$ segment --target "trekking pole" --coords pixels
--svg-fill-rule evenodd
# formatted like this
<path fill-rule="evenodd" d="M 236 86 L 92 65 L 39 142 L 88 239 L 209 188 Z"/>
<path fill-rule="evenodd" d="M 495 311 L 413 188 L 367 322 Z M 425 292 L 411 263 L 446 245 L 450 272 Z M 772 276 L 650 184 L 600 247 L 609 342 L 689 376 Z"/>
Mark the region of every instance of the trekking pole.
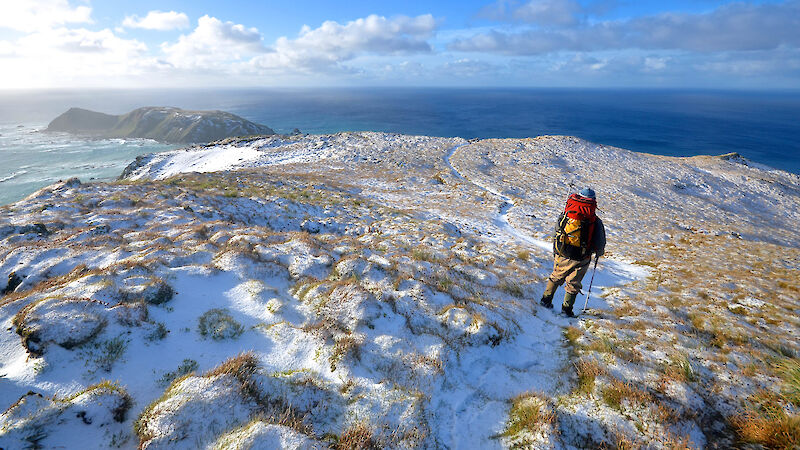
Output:
<path fill-rule="evenodd" d="M 581 314 L 585 313 L 585 311 L 587 307 L 593 281 L 596 271 L 597 264 L 600 256 L 596 256 L 592 275 L 590 282 L 589 288 L 587 294 L 584 307 Z"/>

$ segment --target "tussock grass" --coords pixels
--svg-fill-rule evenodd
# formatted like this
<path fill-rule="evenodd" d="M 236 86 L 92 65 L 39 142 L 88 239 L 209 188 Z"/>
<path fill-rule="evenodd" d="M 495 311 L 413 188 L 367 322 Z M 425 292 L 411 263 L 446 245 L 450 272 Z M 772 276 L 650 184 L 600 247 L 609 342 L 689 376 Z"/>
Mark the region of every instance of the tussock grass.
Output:
<path fill-rule="evenodd" d="M 244 327 L 234 319 L 226 309 L 219 309 L 215 308 L 208 311 L 201 315 L 198 319 L 198 331 L 204 337 L 209 337 L 215 340 L 234 339 L 238 338 L 244 331 Z"/>
<path fill-rule="evenodd" d="M 115 421 L 120 422 L 124 422 L 128 412 L 133 405 L 133 400 L 126 390 L 117 383 L 107 380 L 102 380 L 83 389 L 69 396 L 62 399 L 57 399 L 57 401 L 64 402 L 70 402 L 84 394 L 92 392 L 101 392 L 115 393 L 120 396 L 120 402 L 112 411 L 112 416 Z"/>
<path fill-rule="evenodd" d="M 0 302 L 0 307 L 4 306 L 20 299 L 36 294 L 43 293 L 54 288 L 65 285 L 80 278 L 96 274 L 101 274 L 101 270 L 88 268 L 85 264 L 79 264 L 69 272 L 63 275 L 45 279 L 27 290 L 14 292 L 7 295 Z"/>
<path fill-rule="evenodd" d="M 204 377 L 211 377 L 225 374 L 232 375 L 240 381 L 249 381 L 250 377 L 255 374 L 258 368 L 258 360 L 252 352 L 247 352 L 228 359 L 218 366 L 210 370 L 203 374 Z"/>
<path fill-rule="evenodd" d="M 121 359 L 127 348 L 129 341 L 121 336 L 119 336 L 92 345 L 93 351 L 88 358 L 97 368 L 109 373 L 116 362 Z"/>
<path fill-rule="evenodd" d="M 222 375 L 231 375 L 241 384 L 242 394 L 250 398 L 258 404 L 263 404 L 264 400 L 256 382 L 252 379 L 258 368 L 258 363 L 254 353 L 248 352 L 228 359 L 218 366 L 201 375 L 203 377 L 212 377 Z M 154 438 L 147 429 L 149 421 L 154 420 L 153 413 L 157 406 L 176 394 L 176 389 L 183 381 L 192 376 L 192 373 L 187 373 L 174 379 L 161 396 L 145 407 L 134 423 L 134 431 L 142 444 Z"/>
<path fill-rule="evenodd" d="M 413 249 L 410 255 L 412 259 L 419 261 L 431 262 L 431 263 L 439 261 L 438 259 L 434 254 L 429 251 L 421 249 Z"/>
<path fill-rule="evenodd" d="M 573 364 L 575 368 L 578 379 L 578 383 L 577 392 L 580 394 L 591 395 L 594 390 L 596 377 L 605 373 L 605 370 L 595 358 L 580 358 Z"/>
<path fill-rule="evenodd" d="M 783 394 L 787 401 L 800 408 L 800 362 L 795 359 L 785 359 L 777 365 L 778 372 L 785 383 Z"/>
<path fill-rule="evenodd" d="M 778 356 L 788 358 L 793 358 L 796 356 L 796 352 L 792 348 L 788 346 L 783 342 L 770 340 L 770 341 L 763 342 L 763 345 L 777 354 Z"/>
<path fill-rule="evenodd" d="M 242 393 L 250 398 L 258 404 L 263 406 L 267 406 L 269 402 L 264 396 L 253 376 L 258 372 L 259 368 L 258 361 L 254 353 L 250 352 L 246 352 L 228 359 L 218 366 L 203 374 L 204 377 L 211 377 L 219 375 L 230 375 L 236 378 L 241 385 Z M 171 385 L 175 387 L 175 382 Z"/>
<path fill-rule="evenodd" d="M 350 335 L 347 335 L 336 338 L 333 350 L 329 359 L 331 371 L 335 371 L 338 363 L 342 360 L 349 354 L 357 354 L 360 343 L 356 338 Z"/>
<path fill-rule="evenodd" d="M 544 426 L 554 423 L 555 418 L 555 414 L 553 410 L 547 406 L 546 400 L 534 393 L 524 393 L 514 397 L 511 401 L 511 407 L 509 413 L 509 417 L 506 427 L 500 436 L 511 438 L 517 437 L 523 433 L 534 434 Z M 520 442 L 524 446 L 527 442 Z"/>
<path fill-rule="evenodd" d="M 610 337 L 606 336 L 601 336 L 600 338 L 593 341 L 587 346 L 588 350 L 597 352 L 602 353 L 606 353 L 610 354 L 614 353 L 615 347 L 615 343 Z"/>
<path fill-rule="evenodd" d="M 373 438 L 374 431 L 370 425 L 364 422 L 359 422 L 349 426 L 336 440 L 334 447 L 337 450 L 371 450 L 380 448 Z"/>
<path fill-rule="evenodd" d="M 792 450 L 800 448 L 800 416 L 793 414 L 789 414 L 784 410 L 775 394 L 767 392 L 762 392 L 749 397 L 750 402 L 746 410 L 741 414 L 734 416 L 730 420 L 739 440 L 745 443 L 760 444 L 769 449 L 781 449 Z"/>
<path fill-rule="evenodd" d="M 449 277 L 445 275 L 441 275 L 436 277 L 435 284 L 436 289 L 442 292 L 449 292 L 451 288 L 454 284 L 454 281 Z"/>
<path fill-rule="evenodd" d="M 622 402 L 626 400 L 637 405 L 643 405 L 651 400 L 650 395 L 630 383 L 622 381 L 616 378 L 611 378 L 609 383 L 601 388 L 601 397 L 606 405 L 617 410 L 622 410 Z"/>
<path fill-rule="evenodd" d="M 165 373 L 158 381 L 158 384 L 163 385 L 169 385 L 176 379 L 192 373 L 196 371 L 199 366 L 198 362 L 194 360 L 190 359 L 184 359 L 180 365 L 176 369 L 176 370 Z"/>
<path fill-rule="evenodd" d="M 692 382 L 697 381 L 698 377 L 692 364 L 687 355 L 683 354 L 672 355 L 670 362 L 666 366 L 664 372 L 669 378 L 683 382 Z"/>
<path fill-rule="evenodd" d="M 154 329 L 144 337 L 149 341 L 155 341 L 162 340 L 166 338 L 170 331 L 166 327 L 166 325 L 162 322 L 154 322 Z"/>
<path fill-rule="evenodd" d="M 425 367 L 429 368 L 434 372 L 438 374 L 444 374 L 444 363 L 441 359 L 436 357 L 432 357 L 418 353 L 414 353 L 408 360 L 409 360 L 413 367 Z"/>
<path fill-rule="evenodd" d="M 574 347 L 578 346 L 578 340 L 585 334 L 580 329 L 574 326 L 567 326 L 564 330 L 564 334 L 565 338 L 570 345 Z"/>
<path fill-rule="evenodd" d="M 44 349 L 41 345 L 47 344 L 41 342 L 41 338 L 36 328 L 30 326 L 28 322 L 31 318 L 32 311 L 38 306 L 46 302 L 53 302 L 74 303 L 87 302 L 106 305 L 97 301 L 85 298 L 76 298 L 46 297 L 28 304 L 23 308 L 13 317 L 12 322 L 16 333 L 22 338 L 22 344 L 32 356 L 39 356 L 43 353 Z M 90 332 L 83 335 L 62 340 L 58 345 L 67 349 L 71 349 L 88 343 L 95 339 L 105 328 L 108 322 L 103 318 L 97 318 L 93 321 L 86 320 L 83 326 L 86 328 L 91 327 Z"/>
<path fill-rule="evenodd" d="M 515 297 L 520 298 L 524 297 L 524 292 L 522 288 L 519 283 L 513 281 L 505 280 L 499 284 L 498 288 L 502 291 L 507 293 Z"/>

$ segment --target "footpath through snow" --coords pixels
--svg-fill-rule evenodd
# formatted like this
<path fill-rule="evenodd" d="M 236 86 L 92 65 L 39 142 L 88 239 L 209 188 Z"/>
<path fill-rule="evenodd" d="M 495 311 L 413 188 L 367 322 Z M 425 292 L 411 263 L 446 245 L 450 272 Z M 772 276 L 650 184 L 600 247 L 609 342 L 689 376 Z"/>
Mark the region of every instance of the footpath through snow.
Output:
<path fill-rule="evenodd" d="M 396 448 L 495 448 L 519 446 L 560 449 L 633 446 L 649 448 L 704 447 L 709 441 L 732 445 L 741 403 L 785 382 L 767 361 L 797 355 L 797 249 L 794 229 L 774 221 L 773 208 L 800 211 L 800 182 L 797 177 L 724 158 L 670 159 L 605 147 L 568 137 L 483 141 L 376 133 L 340 133 L 336 135 L 246 138 L 137 158 L 119 182 L 85 184 L 73 179 L 52 186 L 0 211 L 0 400 L 7 408 L 0 418 L 0 447 L 167 448 L 309 448 L 353 446 Z M 567 319 L 537 305 L 553 262 L 549 234 L 565 199 L 561 179 L 596 188 L 609 235 L 608 257 L 599 263 L 588 311 L 582 319 Z M 724 249 L 729 258 L 722 261 L 708 248 Z M 679 199 L 668 209 L 661 200 L 670 196 Z M 720 208 L 729 213 L 718 222 Z"/>
<path fill-rule="evenodd" d="M 529 247 L 552 253 L 552 241 L 536 239 L 521 231 L 512 225 L 509 220 L 509 214 L 515 203 L 512 198 L 502 193 L 502 191 L 469 179 L 453 166 L 451 159 L 458 149 L 469 144 L 460 144 L 450 149 L 445 156 L 445 162 L 455 176 L 459 179 L 473 184 L 483 190 L 499 198 L 500 205 L 491 221 L 507 236 Z M 650 273 L 645 267 L 633 265 L 629 262 L 603 258 L 598 263 L 593 286 L 596 295 L 604 288 L 612 287 L 646 278 Z M 608 308 L 607 304 L 602 301 L 602 297 L 595 295 L 591 304 L 587 308 L 587 313 L 591 314 L 591 309 Z M 582 292 L 583 296 L 588 293 L 589 282 L 591 275 L 591 270 L 584 283 L 587 292 Z M 569 323 L 561 321 L 559 325 L 564 326 Z M 550 273 L 541 272 L 546 276 Z M 576 302 L 576 307 L 581 303 Z M 563 293 L 563 288 L 559 293 Z"/>

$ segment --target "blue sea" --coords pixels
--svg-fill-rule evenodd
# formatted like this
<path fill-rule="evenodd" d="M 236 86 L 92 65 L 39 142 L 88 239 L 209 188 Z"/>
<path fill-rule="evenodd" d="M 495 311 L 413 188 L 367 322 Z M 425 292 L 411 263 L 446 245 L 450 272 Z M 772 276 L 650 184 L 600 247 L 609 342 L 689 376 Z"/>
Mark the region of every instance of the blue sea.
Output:
<path fill-rule="evenodd" d="M 173 106 L 189 109 L 216 109 L 228 111 L 286 134 L 296 127 L 306 133 L 370 130 L 420 135 L 457 136 L 465 138 L 532 137 L 544 134 L 565 134 L 641 152 L 675 156 L 737 152 L 758 163 L 800 174 L 800 92 L 756 92 L 677 90 L 508 89 L 368 88 L 360 89 L 244 89 L 88 91 L 0 91 L 0 205 L 16 201 L 43 186 L 75 175 L 83 180 L 115 178 L 136 155 L 176 148 L 146 140 L 91 140 L 63 134 L 41 133 L 49 121 L 73 106 L 119 115 L 140 106 Z"/>

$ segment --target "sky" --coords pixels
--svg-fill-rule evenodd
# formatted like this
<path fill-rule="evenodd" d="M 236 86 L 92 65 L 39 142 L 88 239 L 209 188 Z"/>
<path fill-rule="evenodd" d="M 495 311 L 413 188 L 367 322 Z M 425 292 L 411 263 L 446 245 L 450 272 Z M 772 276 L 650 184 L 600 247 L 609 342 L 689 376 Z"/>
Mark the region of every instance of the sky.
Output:
<path fill-rule="evenodd" d="M 800 89 L 800 0 L 775 1 L 527 0 L 450 0 L 428 1 L 351 0 L 194 1 L 150 0 L 0 0 L 0 89 L 59 88 L 117 88 L 339 86 L 589 87 L 777 89 Z"/>

